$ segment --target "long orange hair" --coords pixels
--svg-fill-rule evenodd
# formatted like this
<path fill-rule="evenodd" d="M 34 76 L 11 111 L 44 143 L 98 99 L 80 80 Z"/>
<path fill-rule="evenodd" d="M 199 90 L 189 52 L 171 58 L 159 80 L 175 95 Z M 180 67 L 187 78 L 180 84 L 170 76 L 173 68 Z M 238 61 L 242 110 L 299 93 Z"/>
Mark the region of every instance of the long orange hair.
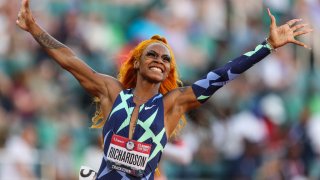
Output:
<path fill-rule="evenodd" d="M 118 80 L 122 83 L 123 87 L 127 89 L 129 88 L 133 88 L 136 86 L 137 76 L 137 71 L 134 67 L 134 63 L 136 60 L 140 60 L 143 52 L 150 44 L 155 43 L 161 43 L 167 47 L 170 53 L 171 60 L 170 65 L 170 71 L 167 78 L 160 84 L 159 92 L 164 95 L 170 91 L 177 88 L 182 85 L 182 83 L 178 75 L 176 63 L 173 52 L 171 48 L 168 44 L 165 38 L 158 35 L 155 35 L 148 39 L 141 42 L 130 52 L 129 56 L 121 66 L 118 76 Z M 103 119 L 102 112 L 100 107 L 99 98 L 95 97 L 93 102 L 96 102 L 97 106 L 96 108 L 97 110 L 92 120 L 93 123 L 92 128 L 102 128 L 106 120 L 107 119 Z M 180 121 L 172 134 L 172 135 L 176 135 L 185 125 L 186 121 L 184 116 L 182 116 Z"/>

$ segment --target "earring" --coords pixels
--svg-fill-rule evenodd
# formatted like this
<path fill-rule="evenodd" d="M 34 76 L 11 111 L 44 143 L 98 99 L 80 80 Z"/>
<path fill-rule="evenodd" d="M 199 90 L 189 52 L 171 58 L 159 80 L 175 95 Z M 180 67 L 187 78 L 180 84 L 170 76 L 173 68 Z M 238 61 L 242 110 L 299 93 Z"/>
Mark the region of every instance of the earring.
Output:
<path fill-rule="evenodd" d="M 138 61 L 134 61 L 134 69 L 138 69 L 137 65 Z"/>

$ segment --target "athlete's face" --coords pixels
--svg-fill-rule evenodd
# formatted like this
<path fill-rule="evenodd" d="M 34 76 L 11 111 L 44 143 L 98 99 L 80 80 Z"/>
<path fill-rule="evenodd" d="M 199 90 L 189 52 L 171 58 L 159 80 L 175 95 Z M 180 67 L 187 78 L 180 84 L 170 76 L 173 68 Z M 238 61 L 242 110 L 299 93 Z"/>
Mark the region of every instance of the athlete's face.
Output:
<path fill-rule="evenodd" d="M 135 62 L 136 64 L 135 63 L 136 68 L 138 68 L 141 75 L 148 80 L 156 83 L 161 82 L 166 79 L 170 71 L 170 63 L 171 61 L 170 52 L 166 46 L 160 43 L 155 43 L 151 44 L 144 50 L 140 61 Z"/>

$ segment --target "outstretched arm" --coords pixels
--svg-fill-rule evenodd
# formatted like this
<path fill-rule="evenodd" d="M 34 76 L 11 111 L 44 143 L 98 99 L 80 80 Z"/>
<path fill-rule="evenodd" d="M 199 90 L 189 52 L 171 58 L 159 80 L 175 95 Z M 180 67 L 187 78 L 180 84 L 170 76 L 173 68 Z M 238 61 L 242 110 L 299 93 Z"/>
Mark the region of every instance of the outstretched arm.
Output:
<path fill-rule="evenodd" d="M 270 32 L 269 37 L 252 51 L 248 52 L 229 62 L 225 65 L 208 73 L 204 77 L 197 81 L 190 87 L 180 88 L 169 93 L 167 99 L 168 103 L 167 107 L 168 119 L 167 128 L 170 133 L 173 130 L 177 124 L 181 115 L 187 111 L 195 108 L 199 106 L 211 97 L 216 91 L 248 69 L 268 55 L 272 50 L 289 43 L 293 43 L 308 48 L 305 44 L 295 39 L 296 36 L 309 33 L 313 30 L 306 27 L 308 24 L 303 24 L 293 25 L 302 19 L 294 19 L 281 26 L 277 26 L 274 17 L 268 8 L 268 13 L 271 19 Z M 305 28 L 302 31 L 301 28 Z"/>
<path fill-rule="evenodd" d="M 289 21 L 283 25 L 278 27 L 276 23 L 275 17 L 271 13 L 268 8 L 268 13 L 271 20 L 270 29 L 270 34 L 268 38 L 261 44 L 256 47 L 255 50 L 248 52 L 226 64 L 225 66 L 210 72 L 204 77 L 200 80 L 194 83 L 192 86 L 193 91 L 198 101 L 201 103 L 205 102 L 212 94 L 224 85 L 230 81 L 234 79 L 239 75 L 251 67 L 256 63 L 260 61 L 265 57 L 272 51 L 288 43 L 293 43 L 303 47 L 308 48 L 305 44 L 295 39 L 295 37 L 303 34 L 307 34 L 313 30 L 309 28 L 302 30 L 299 29 L 306 27 L 308 24 L 302 24 L 294 25 L 298 22 L 302 21 L 302 19 L 294 19 Z"/>
<path fill-rule="evenodd" d="M 213 94 L 219 89 L 229 82 L 237 77 L 255 64 L 260 61 L 270 53 L 272 48 L 266 40 L 260 44 L 252 51 L 248 52 L 229 62 L 224 66 L 209 72 L 208 74 L 197 81 L 192 85 L 192 88 L 196 98 L 200 103 L 203 103 L 210 98 L 212 94 Z"/>
<path fill-rule="evenodd" d="M 55 39 L 50 35 L 36 23 L 32 15 L 29 5 L 29 0 L 22 0 L 21 6 L 16 23 L 22 29 L 30 33 L 34 38 L 53 59 L 63 68 L 73 74 L 73 75 L 88 92 L 94 96 L 100 97 L 103 96 L 109 98 L 110 96 L 108 89 L 119 89 L 121 86 L 119 82 L 115 79 L 109 76 L 104 75 L 97 73 L 81 60 L 77 57 L 75 53 L 69 48 Z"/>
<path fill-rule="evenodd" d="M 176 126 L 181 115 L 187 111 L 196 108 L 209 99 L 216 91 L 248 69 L 261 60 L 270 53 L 271 49 L 270 45 L 265 41 L 260 44 L 252 51 L 248 52 L 233 60 L 228 63 L 222 67 L 211 71 L 201 79 L 195 82 L 192 86 L 184 87 L 178 89 L 170 92 L 166 100 L 171 102 L 165 104 L 170 104 L 171 106 L 167 106 L 168 110 L 168 120 L 166 124 L 168 133 L 171 133 Z"/>

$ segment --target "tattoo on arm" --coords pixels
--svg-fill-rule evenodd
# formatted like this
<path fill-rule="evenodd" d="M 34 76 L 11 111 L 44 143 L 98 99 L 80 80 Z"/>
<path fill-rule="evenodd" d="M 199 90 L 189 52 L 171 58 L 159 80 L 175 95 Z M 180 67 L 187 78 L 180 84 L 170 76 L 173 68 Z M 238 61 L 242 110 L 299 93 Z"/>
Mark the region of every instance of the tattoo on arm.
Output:
<path fill-rule="evenodd" d="M 38 43 L 42 46 L 49 49 L 57 49 L 66 47 L 66 46 L 55 39 L 47 33 L 45 32 L 40 33 L 42 34 L 36 35 L 34 36 Z"/>

